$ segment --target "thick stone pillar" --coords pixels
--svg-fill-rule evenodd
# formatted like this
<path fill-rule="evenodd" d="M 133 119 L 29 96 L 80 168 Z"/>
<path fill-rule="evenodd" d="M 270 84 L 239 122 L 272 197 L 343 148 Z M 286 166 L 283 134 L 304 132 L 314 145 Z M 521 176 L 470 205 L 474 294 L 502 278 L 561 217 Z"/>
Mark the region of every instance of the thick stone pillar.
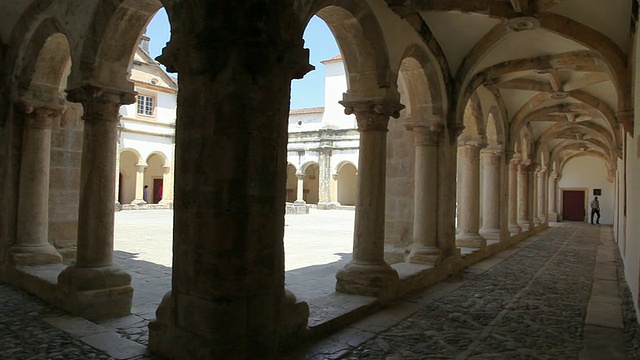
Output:
<path fill-rule="evenodd" d="M 479 155 L 481 147 L 479 144 L 471 143 L 458 145 L 458 162 L 460 178 L 458 180 L 458 188 L 460 193 L 458 205 L 458 227 L 460 231 L 456 236 L 456 245 L 459 247 L 475 247 L 477 248 L 486 246 L 486 239 L 479 234 L 480 220 L 479 207 L 480 203 L 479 199 L 480 191 Z"/>
<path fill-rule="evenodd" d="M 482 211 L 483 225 L 479 232 L 484 238 L 494 240 L 500 240 L 501 233 L 500 224 L 500 198 L 501 192 L 501 161 L 502 151 L 493 149 L 486 149 L 481 151 L 481 155 L 483 166 L 483 189 L 482 193 L 483 199 L 483 207 Z"/>
<path fill-rule="evenodd" d="M 520 158 L 514 157 L 509 164 L 509 182 L 508 205 L 508 224 L 510 235 L 513 236 L 518 234 L 522 232 L 522 229 L 518 223 L 518 170 L 520 162 Z"/>
<path fill-rule="evenodd" d="M 300 77 L 309 70 L 308 53 L 302 46 L 302 29 L 294 14 L 292 1 L 276 0 L 259 3 L 258 11 L 254 2 L 186 2 L 174 19 L 182 31 L 173 33 L 171 41 L 160 58 L 169 71 L 178 71 L 180 75 L 176 129 L 176 167 L 174 213 L 173 277 L 172 290 L 164 296 L 157 313 L 157 319 L 150 324 L 149 348 L 168 359 L 276 359 L 278 350 L 289 340 L 299 339 L 307 326 L 308 306 L 284 289 L 284 219 L 286 194 L 287 124 L 291 79 Z M 202 166 L 202 159 L 218 159 L 216 166 Z M 211 35 L 233 33 L 233 38 Z M 255 22 L 238 14 L 251 14 Z"/>
<path fill-rule="evenodd" d="M 441 250 L 437 247 L 438 209 L 438 171 L 439 167 L 438 158 L 440 135 L 444 126 L 439 123 L 435 123 L 430 126 L 413 126 L 415 150 L 414 214 L 414 227 L 413 242 L 410 253 L 407 258 L 408 262 L 436 264 L 440 261 Z"/>
<path fill-rule="evenodd" d="M 342 101 L 346 114 L 355 114 L 360 134 L 360 145 L 357 186 L 358 190 L 356 201 L 353 258 L 347 265 L 336 274 L 337 282 L 336 287 L 337 291 L 385 298 L 394 296 L 397 290 L 398 276 L 397 272 L 384 261 L 385 203 L 386 161 L 386 140 L 390 115 L 396 117 L 403 106 L 397 102 L 380 100 L 381 101 Z"/>
<path fill-rule="evenodd" d="M 319 151 L 319 196 L 318 209 L 335 209 L 337 204 L 332 201 L 332 194 L 331 187 L 332 183 L 331 164 L 331 159 L 332 149 L 330 144 L 323 145 Z"/>
<path fill-rule="evenodd" d="M 518 166 L 518 187 L 517 200 L 518 219 L 518 223 L 521 227 L 523 231 L 528 231 L 530 226 L 529 213 L 529 165 L 525 163 L 520 163 Z"/>
<path fill-rule="evenodd" d="M 63 106 L 36 106 L 22 103 L 24 122 L 23 138 L 21 156 L 17 220 L 17 235 L 16 242 L 11 249 L 11 258 L 16 265 L 34 265 L 56 263 L 62 263 L 62 257 L 48 241 L 49 182 L 51 147 L 51 128 L 53 120 L 60 117 L 64 110 Z"/>
<path fill-rule="evenodd" d="M 300 172 L 298 172 L 297 174 L 296 172 L 297 182 L 297 197 L 295 202 L 293 203 L 296 205 L 305 205 L 306 203 L 304 199 L 304 180 L 305 174 Z"/>
<path fill-rule="evenodd" d="M 144 163 L 137 163 L 136 166 L 135 199 L 130 204 L 137 205 L 144 205 L 148 203 L 144 199 L 144 174 L 145 168 L 149 166 Z"/>
<path fill-rule="evenodd" d="M 558 175 L 555 171 L 550 174 L 549 178 L 548 193 L 548 202 L 549 218 L 549 222 L 558 222 L 557 203 L 557 183 Z"/>
<path fill-rule="evenodd" d="M 65 269 L 58 277 L 59 291 L 65 307 L 68 311 L 90 319 L 95 319 L 122 316 L 130 313 L 133 289 L 130 285 L 131 276 L 113 261 L 114 217 L 115 164 L 117 144 L 117 129 L 120 105 L 136 102 L 133 93 L 110 90 L 87 86 L 68 91 L 69 101 L 82 103 L 84 110 L 84 132 L 81 171 L 76 264 Z"/>
<path fill-rule="evenodd" d="M 542 224 L 547 223 L 546 206 L 546 167 L 542 167 L 538 173 L 537 182 L 538 189 L 537 192 L 537 217 Z"/>

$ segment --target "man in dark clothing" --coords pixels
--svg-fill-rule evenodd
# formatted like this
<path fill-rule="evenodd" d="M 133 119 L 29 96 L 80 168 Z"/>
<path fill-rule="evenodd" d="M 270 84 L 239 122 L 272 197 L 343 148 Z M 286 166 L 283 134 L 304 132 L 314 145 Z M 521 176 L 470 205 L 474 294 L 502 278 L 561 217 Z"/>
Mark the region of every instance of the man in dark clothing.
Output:
<path fill-rule="evenodd" d="M 591 224 L 594 224 L 594 215 L 597 215 L 596 224 L 599 224 L 600 215 L 600 211 L 599 202 L 597 197 L 595 197 L 593 201 L 592 201 L 590 205 L 591 207 Z"/>

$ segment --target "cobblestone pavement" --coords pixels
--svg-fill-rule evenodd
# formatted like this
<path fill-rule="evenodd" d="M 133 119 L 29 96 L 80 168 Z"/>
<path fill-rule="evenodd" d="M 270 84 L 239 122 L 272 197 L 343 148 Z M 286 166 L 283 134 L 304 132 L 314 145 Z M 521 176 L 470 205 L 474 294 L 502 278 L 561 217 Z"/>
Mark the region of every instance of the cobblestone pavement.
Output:
<path fill-rule="evenodd" d="M 47 304 L 35 297 L 6 284 L 0 284 L 0 359 L 58 359 L 62 360 L 81 359 L 113 359 L 105 353 L 97 350 L 78 339 L 73 337 L 68 333 L 46 323 L 42 318 L 62 316 L 65 312 Z"/>
<path fill-rule="evenodd" d="M 382 359 L 389 360 L 412 359 L 577 359 L 585 344 L 585 319 L 594 281 L 594 267 L 600 242 L 600 227 L 577 224 L 566 224 L 546 231 L 487 261 L 491 266 L 473 266 L 448 280 L 404 299 L 362 322 L 370 325 L 355 324 L 327 339 L 346 344 L 333 354 L 314 350 L 313 344 L 303 350 L 305 359 Z M 148 322 L 154 318 L 157 305 L 170 286 L 170 257 L 158 249 L 170 241 L 170 232 L 162 228 L 170 218 L 171 213 L 142 215 L 131 212 L 126 221 L 120 221 L 116 241 L 116 260 L 132 274 L 135 289 L 132 315 L 95 323 L 70 315 L 8 285 L 0 284 L 0 359 L 156 359 L 145 349 L 148 342 Z M 344 212 L 328 213 L 313 217 L 286 218 L 289 241 L 288 256 L 293 256 L 291 249 L 302 254 L 295 262 L 289 262 L 288 287 L 305 300 L 331 290 L 334 283 L 333 275 L 349 257 L 353 214 Z M 606 359 L 640 359 L 640 334 L 629 289 L 624 281 L 622 263 L 616 254 L 618 282 L 624 328 L 620 329 L 621 347 L 626 357 L 606 357 Z M 331 236 L 323 235 L 318 225 L 333 232 Z M 329 242 L 322 255 L 321 241 Z M 328 279 L 321 283 L 320 275 Z"/>
<path fill-rule="evenodd" d="M 407 319 L 373 337 L 353 350 L 348 359 L 384 359 L 389 360 L 412 359 L 578 359 L 584 344 L 583 334 L 588 303 L 591 295 L 594 268 L 600 232 L 589 226 L 571 225 L 551 229 L 519 251 L 486 272 L 475 274 L 471 269 L 460 274 L 461 286 L 438 300 L 429 303 Z M 627 286 L 621 278 L 619 282 L 623 304 L 625 354 L 627 359 L 640 359 L 638 326 Z M 618 273 L 622 273 L 622 262 L 617 257 Z M 420 302 L 420 294 L 408 301 Z"/>

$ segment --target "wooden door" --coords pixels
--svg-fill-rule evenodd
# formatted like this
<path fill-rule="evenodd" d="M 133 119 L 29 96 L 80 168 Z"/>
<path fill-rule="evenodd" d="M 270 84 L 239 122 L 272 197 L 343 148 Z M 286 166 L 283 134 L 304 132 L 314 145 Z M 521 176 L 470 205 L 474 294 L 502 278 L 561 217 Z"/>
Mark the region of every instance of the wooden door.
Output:
<path fill-rule="evenodd" d="M 163 179 L 153 179 L 153 203 L 155 204 L 159 203 L 162 199 L 163 189 Z"/>
<path fill-rule="evenodd" d="M 566 221 L 585 221 L 585 190 L 563 190 L 563 200 L 562 219 Z"/>

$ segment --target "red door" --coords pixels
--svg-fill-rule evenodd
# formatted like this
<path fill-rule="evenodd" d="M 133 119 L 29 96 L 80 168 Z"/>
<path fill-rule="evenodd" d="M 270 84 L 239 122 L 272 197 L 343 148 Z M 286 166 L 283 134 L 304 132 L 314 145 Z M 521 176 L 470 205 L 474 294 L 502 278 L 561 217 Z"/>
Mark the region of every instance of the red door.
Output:
<path fill-rule="evenodd" d="M 153 179 L 153 203 L 155 204 L 159 203 L 162 199 L 163 187 L 163 179 Z"/>
<path fill-rule="evenodd" d="M 568 221 L 585 221 L 585 191 L 581 190 L 563 190 L 563 203 L 562 216 L 563 220 Z"/>

